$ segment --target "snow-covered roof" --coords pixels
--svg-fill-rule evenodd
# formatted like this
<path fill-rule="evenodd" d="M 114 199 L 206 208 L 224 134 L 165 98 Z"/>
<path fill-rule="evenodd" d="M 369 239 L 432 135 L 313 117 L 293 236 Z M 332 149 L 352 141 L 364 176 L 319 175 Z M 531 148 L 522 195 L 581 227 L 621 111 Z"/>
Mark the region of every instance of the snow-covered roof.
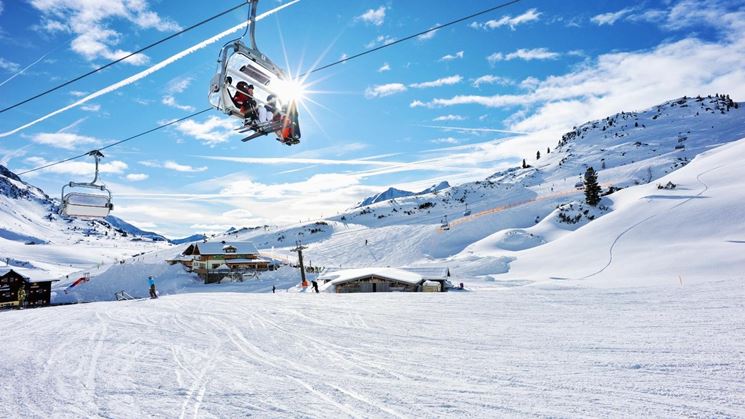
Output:
<path fill-rule="evenodd" d="M 393 269 L 419 275 L 420 279 L 429 280 L 445 280 L 449 279 L 449 267 L 444 267 L 437 266 L 433 267 L 412 267 L 390 268 L 361 268 L 364 269 L 373 269 L 377 270 L 386 269 Z M 357 271 L 362 269 L 345 269 L 333 267 L 329 267 L 324 270 L 322 276 L 318 279 L 324 279 L 328 276 L 336 275 L 338 272 L 345 271 Z"/>
<path fill-rule="evenodd" d="M 57 282 L 60 280 L 54 279 L 38 279 L 34 280 L 27 276 L 22 274 L 15 270 L 8 268 L 1 268 L 0 271 L 0 277 L 4 276 L 10 272 L 12 271 L 23 278 L 27 283 L 48 282 Z"/>
<path fill-rule="evenodd" d="M 225 261 L 226 264 L 247 263 L 252 263 L 263 262 L 270 263 L 273 261 L 270 259 L 265 258 L 247 259 L 242 258 L 238 259 L 229 259 Z"/>
<path fill-rule="evenodd" d="M 418 284 L 423 280 L 422 275 L 401 269 L 395 268 L 384 268 L 368 267 L 370 268 L 346 269 L 328 271 L 319 276 L 317 280 L 329 281 L 333 284 L 338 284 L 352 281 L 372 276 L 375 276 L 410 284 Z"/>
<path fill-rule="evenodd" d="M 449 278 L 450 272 L 448 267 L 403 267 L 401 269 L 421 275 L 424 279 L 431 280 L 445 280 Z"/>
<path fill-rule="evenodd" d="M 193 245 L 197 248 L 200 255 L 222 255 L 227 253 L 225 250 L 230 247 L 236 248 L 235 252 L 231 252 L 231 254 L 253 254 L 258 255 L 259 251 L 253 243 L 249 242 L 209 242 L 205 243 L 196 243 Z"/>
<path fill-rule="evenodd" d="M 167 260 L 170 261 L 191 261 L 193 260 L 193 256 L 191 255 L 180 255 Z"/>
<path fill-rule="evenodd" d="M 8 274 L 9 272 L 13 271 L 13 272 L 27 280 L 29 280 L 29 278 L 27 276 L 23 275 L 16 271 L 12 269 L 8 268 L 0 268 L 0 276 L 4 276 Z"/>

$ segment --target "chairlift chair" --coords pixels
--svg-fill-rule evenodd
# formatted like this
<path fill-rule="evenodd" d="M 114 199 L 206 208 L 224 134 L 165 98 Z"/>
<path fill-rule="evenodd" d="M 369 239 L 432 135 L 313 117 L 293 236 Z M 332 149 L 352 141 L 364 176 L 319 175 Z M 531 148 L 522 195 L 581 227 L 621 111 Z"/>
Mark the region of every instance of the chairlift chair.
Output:
<path fill-rule="evenodd" d="M 93 150 L 87 154 L 95 158 L 95 175 L 93 181 L 89 182 L 70 182 L 63 186 L 61 195 L 62 197 L 62 204 L 61 211 L 65 216 L 80 218 L 105 218 L 113 208 L 112 195 L 110 191 L 102 184 L 97 184 L 99 169 L 99 160 L 104 156 L 99 150 Z M 94 193 L 77 190 L 66 192 L 66 188 L 74 188 L 93 189 L 104 193 Z"/>
<path fill-rule="evenodd" d="M 441 220 L 441 224 L 440 228 L 443 230 L 449 230 L 450 228 L 447 218 L 447 214 L 446 216 L 445 214 Z"/>
<path fill-rule="evenodd" d="M 467 216 L 471 215 L 471 211 L 468 207 L 468 204 L 466 204 L 466 206 L 465 210 L 463 214 L 463 216 Z"/>
<path fill-rule="evenodd" d="M 246 46 L 242 41 L 242 37 L 228 42 L 222 47 L 218 60 L 218 68 L 210 83 L 209 101 L 212 106 L 228 115 L 245 120 L 244 128 L 239 132 L 254 132 L 242 141 L 246 141 L 275 132 L 281 142 L 290 145 L 299 143 L 300 135 L 296 99 L 293 95 L 296 85 L 283 71 L 258 49 L 255 39 L 256 15 L 258 0 L 248 0 L 250 9 L 249 13 L 248 28 L 250 35 L 251 47 Z M 242 112 L 233 99 L 238 92 L 248 95 L 246 91 L 237 87 L 242 82 L 254 86 L 253 98 L 257 104 L 256 113 Z M 253 121 L 258 115 L 259 109 L 267 106 L 274 108 L 274 119 Z M 272 96 L 276 102 L 268 100 Z"/>

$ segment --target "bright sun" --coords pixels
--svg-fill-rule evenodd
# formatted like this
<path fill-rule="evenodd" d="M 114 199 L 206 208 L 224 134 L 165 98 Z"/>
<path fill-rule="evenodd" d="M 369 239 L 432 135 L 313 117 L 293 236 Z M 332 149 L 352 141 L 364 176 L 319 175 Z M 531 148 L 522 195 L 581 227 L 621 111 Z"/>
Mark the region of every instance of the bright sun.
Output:
<path fill-rule="evenodd" d="M 288 80 L 282 80 L 277 83 L 276 89 L 279 96 L 285 101 L 289 103 L 293 101 L 300 102 L 305 98 L 307 92 L 305 87 L 300 80 L 295 80 L 292 79 Z"/>

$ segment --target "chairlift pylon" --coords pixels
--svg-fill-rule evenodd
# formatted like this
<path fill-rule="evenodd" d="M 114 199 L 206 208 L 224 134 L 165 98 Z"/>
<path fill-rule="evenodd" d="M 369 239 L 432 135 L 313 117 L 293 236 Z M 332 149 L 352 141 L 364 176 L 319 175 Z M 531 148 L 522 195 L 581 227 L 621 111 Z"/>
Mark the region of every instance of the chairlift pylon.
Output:
<path fill-rule="evenodd" d="M 105 156 L 98 150 L 93 150 L 87 154 L 95 158 L 95 172 L 94 179 L 90 182 L 70 182 L 62 187 L 61 195 L 62 199 L 61 213 L 67 216 L 81 218 L 101 218 L 106 217 L 113 208 L 112 195 L 110 191 L 102 184 L 97 184 L 99 169 L 99 160 Z M 105 194 L 76 191 L 66 192 L 66 188 L 82 188 L 93 189 L 104 192 Z"/>
<path fill-rule="evenodd" d="M 218 68 L 210 84 L 209 101 L 212 106 L 228 115 L 241 119 L 244 123 L 237 131 L 244 133 L 252 132 L 242 141 L 246 141 L 275 132 L 279 141 L 289 145 L 298 144 L 301 136 L 299 125 L 296 99 L 297 84 L 290 79 L 280 67 L 258 49 L 255 38 L 256 16 L 258 0 L 247 0 L 249 4 L 249 14 L 247 30 L 251 46 L 246 46 L 242 40 L 244 36 L 230 41 L 222 47 L 218 60 Z"/>

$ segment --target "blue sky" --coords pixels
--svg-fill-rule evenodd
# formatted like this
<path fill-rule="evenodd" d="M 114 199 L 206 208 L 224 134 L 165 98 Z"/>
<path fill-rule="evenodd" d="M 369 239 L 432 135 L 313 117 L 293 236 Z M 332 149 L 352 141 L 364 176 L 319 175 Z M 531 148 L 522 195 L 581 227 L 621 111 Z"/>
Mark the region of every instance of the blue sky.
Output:
<path fill-rule="evenodd" d="M 741 101 L 745 93 L 745 2 L 741 0 L 665 1 L 524 1 L 509 7 L 316 73 L 307 78 L 309 94 L 301 108 L 302 144 L 288 147 L 267 136 L 244 144 L 233 130 L 239 123 L 214 110 L 181 124 L 107 150 L 101 179 L 113 190 L 116 215 L 143 228 L 156 230 L 172 237 L 239 226 L 290 223 L 334 214 L 389 186 L 416 191 L 446 179 L 452 184 L 475 180 L 535 156 L 535 150 L 555 145 L 561 133 L 579 123 L 624 110 L 638 110 L 678 96 L 724 92 Z M 245 7 L 84 80 L 0 115 L 0 163 L 18 172 L 72 156 L 127 137 L 209 106 L 206 94 L 219 49 L 229 36 L 198 50 L 145 77 L 22 129 L 18 128 L 147 69 L 246 20 Z M 0 0 L 0 107 L 8 106 L 238 3 L 184 1 L 112 0 L 103 5 L 83 0 Z M 296 74 L 497 4 L 485 1 L 455 3 L 443 0 L 334 1 L 302 0 L 259 21 L 256 40 L 261 51 Z M 24 177 L 55 197 L 65 182 L 90 179 L 93 165 L 82 158 Z M 261 0 L 259 14 L 288 2 Z"/>

